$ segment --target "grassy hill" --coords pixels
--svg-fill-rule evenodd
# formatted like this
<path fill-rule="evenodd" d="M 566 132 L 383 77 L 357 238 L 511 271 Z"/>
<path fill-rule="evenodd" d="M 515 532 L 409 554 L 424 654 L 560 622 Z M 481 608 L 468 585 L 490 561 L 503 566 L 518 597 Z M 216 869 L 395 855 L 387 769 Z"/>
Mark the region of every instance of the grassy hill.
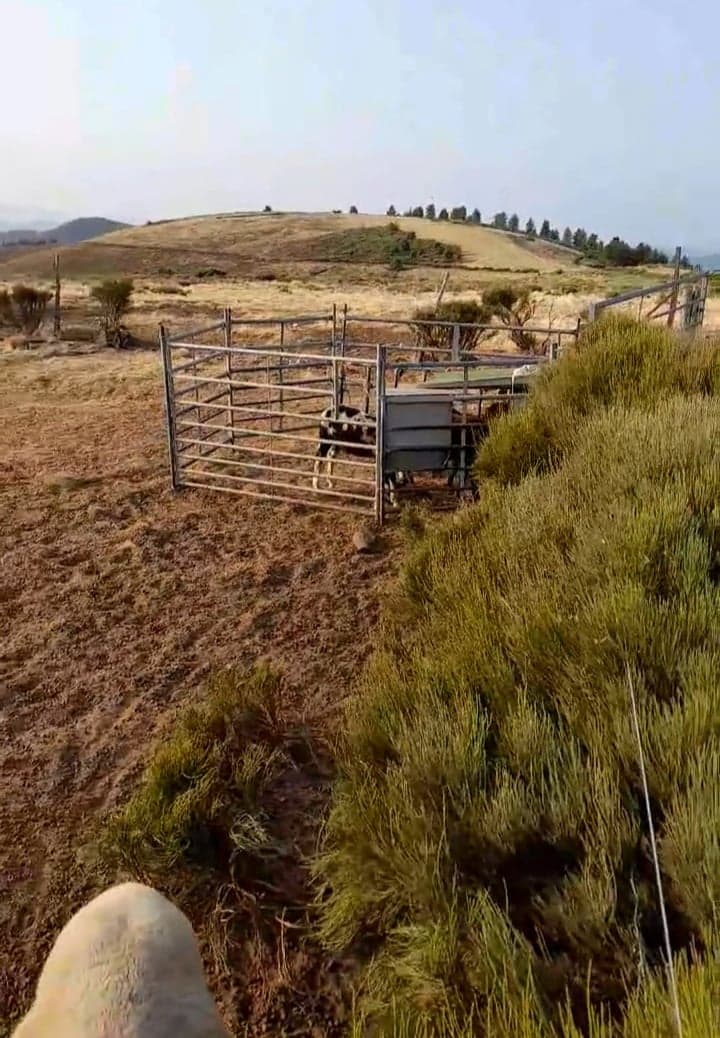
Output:
<path fill-rule="evenodd" d="M 321 214 L 272 214 L 229 214 L 159 222 L 145 226 L 120 229 L 95 240 L 62 250 L 64 272 L 70 276 L 91 277 L 114 273 L 135 276 L 156 276 L 169 268 L 178 273 L 192 274 L 197 267 L 217 267 L 231 276 L 245 276 L 265 266 L 316 262 L 324 257 L 333 262 L 343 256 L 353 262 L 371 264 L 388 260 L 373 248 L 353 252 L 345 246 L 363 231 L 374 232 L 366 236 L 366 245 L 391 221 L 386 217 Z M 523 236 L 472 225 L 399 217 L 394 221 L 404 235 L 414 234 L 416 239 L 438 243 L 447 249 L 423 247 L 416 261 L 425 263 L 432 252 L 431 263 L 452 262 L 474 267 L 516 271 L 549 272 L 572 265 L 576 253 L 551 243 L 526 240 Z M 50 250 L 37 249 L 34 253 L 5 259 L 0 250 L 0 278 L 46 276 L 50 265 Z M 318 241 L 333 235 L 330 254 Z"/>
<path fill-rule="evenodd" d="M 324 940 L 336 951 L 354 949 L 366 961 L 359 1008 L 380 1035 L 492 1035 L 496 1038 L 636 1038 L 673 1035 L 663 961 L 662 935 L 629 697 L 631 685 L 637 698 L 686 1038 L 720 1033 L 720 934 L 716 922 L 720 899 L 720 660 L 716 638 L 720 620 L 720 478 L 715 445 L 720 432 L 720 347 L 688 350 L 665 331 L 615 319 L 590 330 L 579 354 L 568 357 L 542 379 L 526 409 L 500 422 L 480 457 L 483 503 L 421 537 L 406 567 L 402 587 L 388 609 L 381 644 L 349 713 L 340 777 L 317 871 L 326 888 L 319 902 Z"/>

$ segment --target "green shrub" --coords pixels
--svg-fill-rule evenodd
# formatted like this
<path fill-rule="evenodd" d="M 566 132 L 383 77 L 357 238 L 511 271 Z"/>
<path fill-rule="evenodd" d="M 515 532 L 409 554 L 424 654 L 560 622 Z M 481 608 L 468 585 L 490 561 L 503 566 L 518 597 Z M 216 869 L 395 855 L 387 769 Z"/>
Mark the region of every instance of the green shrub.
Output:
<path fill-rule="evenodd" d="M 668 395 L 679 392 L 716 393 L 720 392 L 720 356 L 714 344 L 689 343 L 662 327 L 638 323 L 624 316 L 607 316 L 586 328 L 577 347 L 558 364 L 547 368 L 539 377 L 527 407 L 516 411 L 496 424 L 495 434 L 485 442 L 478 459 L 477 471 L 480 476 L 492 476 L 503 482 L 517 482 L 528 473 L 544 469 L 557 462 L 572 444 L 578 423 L 595 409 L 614 403 L 651 407 Z"/>
<path fill-rule="evenodd" d="M 358 1018 L 370 1020 L 377 1034 L 449 1035 L 642 1037 L 673 1034 L 665 987 L 658 911 L 628 698 L 627 669 L 631 670 L 638 701 L 686 1033 L 699 1038 L 720 1027 L 720 947 L 716 919 L 720 891 L 720 656 L 720 501 L 718 347 L 697 353 L 652 330 L 617 322 L 589 332 L 576 356 L 563 359 L 542 381 L 525 413 L 547 422 L 547 446 L 539 446 L 543 428 L 531 419 L 537 474 L 487 485 L 480 504 L 420 536 L 386 616 L 381 643 L 348 714 L 342 769 L 316 870 L 321 881 L 322 936 L 337 951 L 369 940 L 373 949 L 361 988 Z"/>
<path fill-rule="evenodd" d="M 353 228 L 323 235 L 311 239 L 288 244 L 287 255 L 294 259 L 328 262 L 342 262 L 392 265 L 399 259 L 406 265 L 424 265 L 433 266 L 453 264 L 461 261 L 462 253 L 459 246 L 430 239 L 418 238 L 415 232 L 403 232 L 395 220 L 382 227 Z"/>
<path fill-rule="evenodd" d="M 261 856 L 270 846 L 260 803 L 264 787 L 283 761 L 282 734 L 277 725 L 278 678 L 262 667 L 248 675 L 232 670 L 215 676 L 199 704 L 187 709 L 170 735 L 160 743 L 136 791 L 125 806 L 108 821 L 100 841 L 103 859 L 151 882 L 165 883 L 173 870 L 225 870 L 242 856 Z"/>

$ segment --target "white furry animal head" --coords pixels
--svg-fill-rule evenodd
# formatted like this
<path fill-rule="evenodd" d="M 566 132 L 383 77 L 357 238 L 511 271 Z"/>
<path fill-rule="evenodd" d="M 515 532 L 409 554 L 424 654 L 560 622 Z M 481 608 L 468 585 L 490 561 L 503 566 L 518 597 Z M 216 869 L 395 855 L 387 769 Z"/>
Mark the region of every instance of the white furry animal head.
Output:
<path fill-rule="evenodd" d="M 222 1038 L 229 1038 L 206 983 L 200 954 L 193 928 L 184 914 L 155 889 L 134 882 L 112 887 L 81 908 L 64 927 L 49 954 L 38 981 L 34 1004 L 14 1032 L 14 1038 Z"/>

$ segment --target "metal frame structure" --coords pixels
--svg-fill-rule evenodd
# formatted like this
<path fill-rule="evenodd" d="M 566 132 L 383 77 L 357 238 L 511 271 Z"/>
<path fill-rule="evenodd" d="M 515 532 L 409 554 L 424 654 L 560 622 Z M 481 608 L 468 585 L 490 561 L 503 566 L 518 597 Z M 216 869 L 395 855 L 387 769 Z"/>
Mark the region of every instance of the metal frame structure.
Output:
<path fill-rule="evenodd" d="M 484 405 L 500 398 L 498 385 L 473 385 L 473 375 L 480 368 L 498 370 L 498 379 L 508 381 L 508 371 L 530 362 L 534 367 L 552 360 L 578 329 L 525 329 L 544 336 L 549 349 L 546 357 L 512 354 L 463 354 L 459 347 L 463 327 L 485 330 L 489 327 L 426 321 L 446 331 L 450 346 L 434 350 L 431 361 L 415 335 L 418 321 L 365 318 L 334 307 L 329 313 L 267 319 L 238 319 L 226 308 L 220 321 L 171 336 L 165 327 L 159 329 L 172 489 L 195 487 L 293 504 L 361 514 L 382 523 L 386 505 L 386 413 L 388 396 L 402 377 L 407 391 L 421 390 L 451 402 L 454 426 L 460 413 L 462 452 L 461 487 L 466 479 L 465 450 L 469 427 L 481 418 Z M 341 403 L 358 407 L 362 416 L 345 424 L 368 429 L 363 442 L 319 439 L 319 419 L 328 408 L 336 414 Z M 334 457 L 332 483 L 318 467 L 317 448 L 320 443 L 353 449 L 353 454 Z M 451 386 L 432 385 L 437 376 L 450 377 Z M 428 426 L 417 425 L 414 432 L 428 431 Z"/>

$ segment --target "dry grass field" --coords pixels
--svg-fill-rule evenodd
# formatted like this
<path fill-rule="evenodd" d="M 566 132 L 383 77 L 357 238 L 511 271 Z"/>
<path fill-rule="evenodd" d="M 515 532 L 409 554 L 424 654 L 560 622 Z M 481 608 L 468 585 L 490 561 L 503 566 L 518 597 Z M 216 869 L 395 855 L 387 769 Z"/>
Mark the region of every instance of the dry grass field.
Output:
<path fill-rule="evenodd" d="M 370 649 L 379 589 L 394 565 L 392 543 L 377 556 L 357 556 L 352 547 L 353 520 L 192 493 L 173 496 L 168 484 L 158 359 L 152 353 L 55 355 L 50 348 L 37 355 L 18 352 L 1 355 L 0 512 L 3 570 L 0 592 L 0 717 L 5 735 L 0 742 L 0 930 L 0 1018 L 12 1018 L 25 1003 L 50 939 L 80 899 L 109 880 L 86 856 L 97 823 L 128 794 L 156 739 L 162 739 L 180 706 L 197 699 L 209 674 L 224 666 L 269 661 L 283 674 L 283 715 L 326 739 L 333 733 L 341 704 Z M 262 1019 L 271 990 L 278 1005 L 296 983 L 289 949 L 286 981 L 259 951 L 242 990 L 235 993 L 238 1006 Z M 321 768 L 300 770 L 292 779 L 299 793 L 277 808 L 303 854 L 313 849 L 302 827 L 309 800 L 322 798 L 328 775 Z M 318 759 L 329 754 L 321 740 L 315 752 Z"/>
<path fill-rule="evenodd" d="M 379 604 L 400 557 L 399 534 L 391 529 L 377 554 L 357 555 L 352 547 L 353 520 L 198 492 L 172 495 L 167 474 L 159 361 L 154 345 L 160 320 L 174 329 L 215 317 L 224 305 L 247 317 L 327 312 L 334 301 L 371 316 L 404 317 L 434 301 L 443 272 L 423 266 L 395 271 L 369 264 L 327 263 L 303 258 L 303 242 L 344 228 L 383 226 L 385 217 L 273 216 L 193 218 L 123 231 L 61 251 L 63 273 L 63 340 L 25 351 L 0 340 L 0 514 L 3 568 L 0 583 L 0 864 L 0 1034 L 25 1006 L 49 941 L 80 901 L 114 877 L 96 853 L 98 827 L 130 796 L 155 746 L 169 740 L 179 709 L 202 699 L 205 681 L 222 668 L 270 663 L 280 672 L 279 712 L 284 730 L 302 730 L 306 754 L 286 753 L 287 766 L 272 779 L 265 808 L 275 837 L 287 851 L 262 888 L 247 888 L 242 931 L 230 955 L 218 950 L 217 927 L 227 925 L 222 904 L 204 891 L 193 916 L 226 1018 L 239 1034 L 340 1034 L 346 1032 L 352 962 L 325 952 L 305 930 L 312 893 L 309 866 L 327 807 L 343 707 L 374 644 Z M 527 243 L 490 230 L 400 218 L 400 227 L 462 247 L 463 263 L 452 270 L 446 298 L 472 298 L 500 279 L 532 285 L 539 319 L 570 327 L 590 300 L 665 276 L 661 270 L 606 273 L 577 267 L 566 249 Z M 94 348 L 91 285 L 106 276 L 132 276 L 137 287 L 127 325 L 145 348 L 119 353 Z M 0 256 L 0 287 L 19 281 L 50 286 L 52 252 L 42 249 Z M 720 326 L 720 299 L 711 300 L 709 324 Z"/>

